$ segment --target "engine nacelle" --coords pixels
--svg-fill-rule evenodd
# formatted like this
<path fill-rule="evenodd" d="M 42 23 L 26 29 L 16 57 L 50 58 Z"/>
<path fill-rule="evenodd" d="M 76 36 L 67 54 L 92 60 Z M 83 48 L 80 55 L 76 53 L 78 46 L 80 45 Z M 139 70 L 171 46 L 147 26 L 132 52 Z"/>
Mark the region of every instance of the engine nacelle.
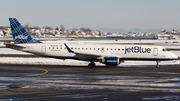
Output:
<path fill-rule="evenodd" d="M 107 65 L 119 65 L 120 63 L 119 58 L 117 57 L 105 57 L 103 63 Z"/>

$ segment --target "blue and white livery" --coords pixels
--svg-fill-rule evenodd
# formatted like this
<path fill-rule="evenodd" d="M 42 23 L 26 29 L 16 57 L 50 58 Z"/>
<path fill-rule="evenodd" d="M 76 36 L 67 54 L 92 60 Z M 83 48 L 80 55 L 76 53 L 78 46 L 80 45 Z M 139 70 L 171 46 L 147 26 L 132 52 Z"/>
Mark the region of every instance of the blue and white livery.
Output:
<path fill-rule="evenodd" d="M 88 66 L 91 67 L 95 67 L 95 62 L 99 62 L 108 65 L 118 65 L 124 61 L 125 60 L 140 60 L 153 61 L 157 61 L 157 67 L 159 67 L 158 62 L 159 61 L 171 60 L 175 60 L 179 58 L 176 55 L 169 51 L 165 48 L 161 46 L 147 45 L 112 45 L 106 44 L 108 45 L 102 44 L 71 44 L 61 43 L 51 44 L 43 43 L 39 41 L 32 38 L 21 25 L 15 18 L 10 18 L 10 24 L 14 41 L 14 44 L 6 44 L 6 47 L 12 48 L 18 50 L 46 57 L 48 57 L 60 59 L 73 59 L 85 61 L 89 61 L 90 62 Z"/>

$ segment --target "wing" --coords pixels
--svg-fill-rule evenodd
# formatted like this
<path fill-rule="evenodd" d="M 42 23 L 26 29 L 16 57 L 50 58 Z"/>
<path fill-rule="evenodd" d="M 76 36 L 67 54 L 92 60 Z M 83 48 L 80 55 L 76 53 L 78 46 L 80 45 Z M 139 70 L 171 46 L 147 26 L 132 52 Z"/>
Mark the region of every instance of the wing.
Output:
<path fill-rule="evenodd" d="M 74 53 L 76 55 L 73 57 L 77 57 L 83 60 L 89 60 L 96 59 L 104 56 L 97 54 L 84 53 L 78 52 L 76 52 L 72 51 L 65 43 L 64 44 L 66 47 L 69 53 Z"/>
<path fill-rule="evenodd" d="M 103 59 L 105 57 L 120 57 L 118 56 L 117 56 L 109 54 L 98 54 L 90 53 L 86 53 L 76 52 L 72 50 L 64 43 L 64 44 L 66 47 L 69 53 L 73 53 L 76 55 L 73 57 L 76 57 L 82 60 L 88 61 L 91 60 L 96 60 L 97 61 Z"/>

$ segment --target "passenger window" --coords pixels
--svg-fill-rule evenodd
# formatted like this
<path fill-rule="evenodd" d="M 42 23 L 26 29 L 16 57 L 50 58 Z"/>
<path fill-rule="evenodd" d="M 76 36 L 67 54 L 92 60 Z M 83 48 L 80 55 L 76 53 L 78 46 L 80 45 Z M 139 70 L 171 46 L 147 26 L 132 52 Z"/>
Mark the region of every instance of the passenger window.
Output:
<path fill-rule="evenodd" d="M 95 48 L 94 49 L 95 51 Z"/>
<path fill-rule="evenodd" d="M 81 49 L 84 50 L 84 48 Z"/>
<path fill-rule="evenodd" d="M 121 50 L 119 49 L 118 49 L 119 51 Z"/>
<path fill-rule="evenodd" d="M 116 50 L 116 49 L 117 48 L 113 49 Z"/>
<path fill-rule="evenodd" d="M 77 49 L 80 50 L 80 48 Z"/>
<path fill-rule="evenodd" d="M 53 48 L 54 50 L 54 47 Z"/>
<path fill-rule="evenodd" d="M 91 50 L 91 48 L 88 49 Z"/>
<path fill-rule="evenodd" d="M 48 48 L 51 49 L 51 47 Z"/>
<path fill-rule="evenodd" d="M 124 51 L 124 49 L 121 50 Z"/>
<path fill-rule="evenodd" d="M 58 49 L 58 48 L 59 47 L 55 48 Z"/>
<path fill-rule="evenodd" d="M 73 49 L 72 47 L 71 49 Z"/>
<path fill-rule="evenodd" d="M 65 47 L 64 49 L 66 49 Z"/>
<path fill-rule="evenodd" d="M 97 49 L 100 50 L 100 48 Z"/>
<path fill-rule="evenodd" d="M 77 49 L 76 47 L 75 50 Z"/>
<path fill-rule="evenodd" d="M 108 51 L 108 48 L 107 49 Z"/>
<path fill-rule="evenodd" d="M 164 51 L 166 51 L 166 49 L 161 50 Z"/>

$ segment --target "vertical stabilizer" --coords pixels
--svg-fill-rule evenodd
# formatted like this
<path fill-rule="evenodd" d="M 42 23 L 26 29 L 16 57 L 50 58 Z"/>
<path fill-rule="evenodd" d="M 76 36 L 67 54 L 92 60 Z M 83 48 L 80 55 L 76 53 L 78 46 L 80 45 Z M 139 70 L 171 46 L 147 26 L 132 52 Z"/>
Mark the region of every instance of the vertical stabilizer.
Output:
<path fill-rule="evenodd" d="M 23 27 L 17 20 L 16 18 L 9 18 L 11 29 L 13 37 L 14 43 L 16 44 L 20 44 L 35 43 L 41 43 L 41 42 L 37 40 L 32 38 L 26 31 Z"/>

